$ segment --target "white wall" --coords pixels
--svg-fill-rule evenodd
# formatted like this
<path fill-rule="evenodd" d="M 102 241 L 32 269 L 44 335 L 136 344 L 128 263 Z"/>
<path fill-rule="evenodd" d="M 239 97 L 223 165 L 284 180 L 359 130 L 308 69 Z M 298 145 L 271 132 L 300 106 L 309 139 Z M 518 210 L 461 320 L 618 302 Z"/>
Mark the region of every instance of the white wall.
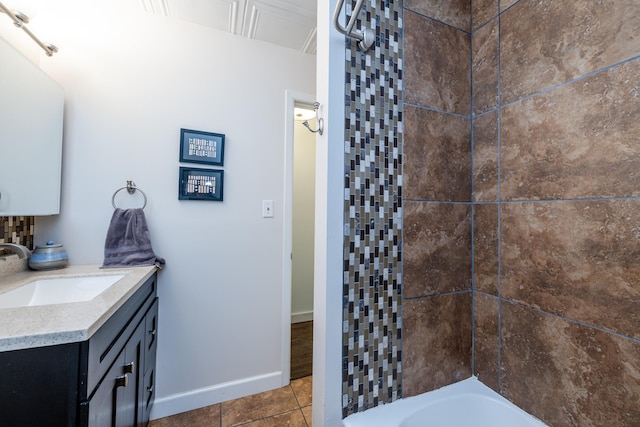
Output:
<path fill-rule="evenodd" d="M 60 47 L 58 55 L 41 59 L 41 67 L 63 85 L 66 94 L 61 215 L 36 220 L 36 245 L 50 239 L 64 243 L 72 264 L 102 263 L 105 233 L 112 213 L 111 198 L 114 191 L 132 179 L 150 199 L 145 210 L 155 253 L 167 259 L 167 266 L 159 275 L 160 312 L 157 393 L 153 419 L 281 385 L 283 225 L 284 117 L 283 99 L 286 88 L 310 94 L 315 92 L 315 57 L 154 15 L 115 14 L 77 2 L 84 16 L 80 24 L 60 16 L 48 39 Z M 224 203 L 177 201 L 180 127 L 226 134 Z M 261 200 L 274 199 L 275 219 L 261 218 Z"/>
<path fill-rule="evenodd" d="M 312 320 L 313 312 L 314 253 L 315 195 L 315 148 L 316 135 L 302 125 L 302 120 L 294 120 L 293 166 L 292 252 L 292 298 L 291 311 L 292 323 Z M 316 120 L 312 118 L 309 122 L 311 129 L 317 129 Z"/>
<path fill-rule="evenodd" d="M 316 139 L 316 219 L 314 274 L 313 401 L 313 426 L 333 427 L 341 425 L 342 413 L 342 304 L 344 201 L 345 111 L 345 38 L 332 27 L 332 19 L 337 0 L 318 1 L 317 64 L 316 98 L 320 104 L 320 117 L 324 118 L 325 132 Z"/>

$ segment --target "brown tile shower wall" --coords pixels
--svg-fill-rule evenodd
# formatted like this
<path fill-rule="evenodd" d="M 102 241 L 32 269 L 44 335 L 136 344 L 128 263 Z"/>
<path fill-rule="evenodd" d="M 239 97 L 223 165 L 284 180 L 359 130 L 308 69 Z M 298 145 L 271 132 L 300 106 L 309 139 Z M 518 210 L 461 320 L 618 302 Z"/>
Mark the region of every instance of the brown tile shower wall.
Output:
<path fill-rule="evenodd" d="M 33 250 L 34 244 L 33 240 L 34 234 L 34 217 L 25 216 L 27 217 L 0 217 L 0 243 L 15 243 L 23 245 Z"/>
<path fill-rule="evenodd" d="M 640 248 L 640 87 L 640 4 L 634 0 L 588 2 L 575 0 L 482 0 L 464 1 L 406 0 L 404 4 L 404 145 L 402 194 L 403 218 L 402 272 L 403 276 L 402 329 L 390 334 L 402 333 L 401 384 L 397 393 L 407 397 L 462 379 L 473 371 L 482 381 L 552 426 L 632 426 L 640 417 L 640 267 L 636 266 Z M 367 385 L 352 393 L 354 399 L 366 395 Z M 345 363 L 345 382 L 353 368 Z"/>
<path fill-rule="evenodd" d="M 579 0 L 472 1 L 473 137 L 474 370 L 481 380 L 551 426 L 634 426 L 640 419 L 640 201 L 640 3 L 636 0 Z"/>
<path fill-rule="evenodd" d="M 403 287 L 403 394 L 406 398 L 464 379 L 472 374 L 472 273 L 471 242 L 472 238 L 471 161 L 470 1 L 405 0 L 405 28 L 404 155 Z"/>

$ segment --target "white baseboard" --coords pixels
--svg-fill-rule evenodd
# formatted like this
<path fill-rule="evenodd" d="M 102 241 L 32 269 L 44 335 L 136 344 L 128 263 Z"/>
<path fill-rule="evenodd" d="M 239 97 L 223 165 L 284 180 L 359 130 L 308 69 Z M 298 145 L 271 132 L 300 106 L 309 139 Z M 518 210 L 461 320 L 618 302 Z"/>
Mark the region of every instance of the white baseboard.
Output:
<path fill-rule="evenodd" d="M 200 408 L 230 400 L 266 391 L 282 387 L 282 372 L 279 371 L 262 375 L 228 382 L 186 392 L 155 399 L 149 419 L 157 419 Z"/>
<path fill-rule="evenodd" d="M 310 311 L 306 312 L 292 313 L 291 318 L 291 323 L 299 323 L 303 322 L 312 321 L 313 319 L 313 311 Z"/>

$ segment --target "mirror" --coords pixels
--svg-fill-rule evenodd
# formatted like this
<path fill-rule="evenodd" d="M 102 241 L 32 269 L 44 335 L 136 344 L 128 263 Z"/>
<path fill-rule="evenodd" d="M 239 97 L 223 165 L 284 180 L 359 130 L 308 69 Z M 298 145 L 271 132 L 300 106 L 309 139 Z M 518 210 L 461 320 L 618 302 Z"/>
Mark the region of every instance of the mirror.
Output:
<path fill-rule="evenodd" d="M 0 36 L 0 110 L 0 216 L 33 216 L 58 214 L 60 209 L 60 196 L 64 92 L 62 87 Z"/>

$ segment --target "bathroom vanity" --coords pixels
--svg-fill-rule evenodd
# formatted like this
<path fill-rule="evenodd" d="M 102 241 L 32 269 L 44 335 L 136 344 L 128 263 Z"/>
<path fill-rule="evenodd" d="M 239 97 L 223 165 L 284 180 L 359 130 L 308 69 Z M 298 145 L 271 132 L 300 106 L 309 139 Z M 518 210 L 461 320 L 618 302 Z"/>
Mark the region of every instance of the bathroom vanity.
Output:
<path fill-rule="evenodd" d="M 113 275 L 115 282 L 99 294 L 87 301 L 7 308 L 0 308 L 0 402 L 1 425 L 9 426 L 65 426 L 69 427 L 142 426 L 147 425 L 154 396 L 158 316 L 157 275 L 155 267 L 99 270 L 97 266 L 74 266 L 67 269 L 41 273 L 27 272 L 18 275 L 0 279 L 0 299 L 14 288 L 23 288 L 18 282 L 28 276 L 31 282 L 36 275 L 44 281 L 55 279 L 55 272 L 73 278 L 88 276 Z"/>

